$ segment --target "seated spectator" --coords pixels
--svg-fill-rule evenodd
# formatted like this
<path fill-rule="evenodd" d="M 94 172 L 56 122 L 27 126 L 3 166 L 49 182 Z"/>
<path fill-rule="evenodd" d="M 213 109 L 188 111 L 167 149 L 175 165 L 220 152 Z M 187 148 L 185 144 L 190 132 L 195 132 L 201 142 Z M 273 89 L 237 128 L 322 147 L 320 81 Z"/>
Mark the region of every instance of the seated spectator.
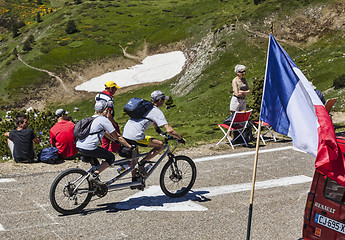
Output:
<path fill-rule="evenodd" d="M 24 116 L 17 116 L 16 119 L 16 128 L 10 132 L 3 133 L 8 139 L 8 145 L 11 151 L 13 158 L 15 162 L 33 162 L 35 156 L 34 152 L 33 143 L 39 144 L 40 143 L 39 139 L 35 136 L 34 132 L 28 127 L 28 119 Z"/>
<path fill-rule="evenodd" d="M 58 153 L 60 159 L 73 159 L 76 157 L 77 151 L 76 144 L 76 140 L 73 134 L 74 127 L 74 123 L 68 120 L 67 112 L 66 111 L 62 109 L 58 109 L 54 114 L 58 117 L 57 122 L 50 130 L 51 145 L 59 149 Z"/>

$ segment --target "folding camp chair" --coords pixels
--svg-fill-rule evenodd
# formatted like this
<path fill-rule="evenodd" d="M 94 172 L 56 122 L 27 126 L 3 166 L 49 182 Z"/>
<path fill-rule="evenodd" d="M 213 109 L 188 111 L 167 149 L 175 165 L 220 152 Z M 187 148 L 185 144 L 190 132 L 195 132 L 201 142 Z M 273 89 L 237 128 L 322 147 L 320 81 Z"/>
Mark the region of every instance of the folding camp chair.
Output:
<path fill-rule="evenodd" d="M 333 99 L 327 99 L 326 104 L 325 102 L 325 107 L 328 113 L 330 114 L 330 113 L 334 106 L 337 101 L 337 99 L 335 98 L 331 98 Z"/>
<path fill-rule="evenodd" d="M 275 135 L 274 135 L 272 127 L 267 123 L 263 121 L 261 121 L 261 128 L 266 128 L 266 132 L 265 132 L 262 134 L 260 134 L 260 138 L 265 145 L 266 145 L 264 138 L 265 135 L 268 134 L 270 135 L 266 141 L 272 141 L 272 139 L 275 143 L 277 141 Z M 257 120 L 253 121 L 252 120 L 252 125 L 255 130 L 254 136 L 258 131 L 258 128 L 254 124 L 259 125 L 259 121 Z"/>
<path fill-rule="evenodd" d="M 234 146 L 246 144 L 244 145 L 248 146 L 247 142 L 243 134 L 246 128 L 249 123 L 249 119 L 252 112 L 252 110 L 248 110 L 250 111 L 236 112 L 235 112 L 231 121 L 229 125 L 227 124 L 217 124 L 220 129 L 224 134 L 224 135 L 221 140 L 217 143 L 217 145 L 221 143 L 225 138 L 226 140 L 224 141 L 228 141 L 232 148 L 234 150 Z M 237 132 L 238 134 L 233 140 L 229 140 L 228 135 L 232 132 Z M 234 144 L 240 137 L 242 138 L 243 142 L 244 143 Z"/>

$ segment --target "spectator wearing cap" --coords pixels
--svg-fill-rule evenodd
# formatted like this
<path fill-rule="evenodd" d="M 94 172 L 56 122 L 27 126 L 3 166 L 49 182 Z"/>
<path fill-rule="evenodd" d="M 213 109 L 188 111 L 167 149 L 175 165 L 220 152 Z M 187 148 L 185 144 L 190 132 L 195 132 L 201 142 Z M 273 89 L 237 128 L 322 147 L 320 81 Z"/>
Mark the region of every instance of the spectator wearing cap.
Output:
<path fill-rule="evenodd" d="M 153 148 L 149 153 L 139 164 L 138 170 L 144 175 L 146 174 L 145 168 L 144 166 L 146 162 L 156 156 L 163 148 L 163 142 L 157 139 L 144 134 L 148 128 L 153 125 L 159 135 L 164 132 L 159 127 L 164 127 L 167 133 L 172 136 L 180 140 L 181 143 L 185 143 L 183 139 L 168 123 L 163 113 L 159 108 L 163 106 L 164 102 L 170 98 L 161 91 L 157 90 L 151 93 L 151 101 L 153 104 L 153 108 L 145 114 L 143 118 L 139 119 L 134 119 L 130 118 L 125 125 L 123 133 L 123 136 L 129 144 L 145 147 L 149 147 Z M 132 172 L 132 181 L 137 181 L 137 179 L 134 172 Z M 135 159 L 132 163 L 132 165 L 135 164 Z M 135 187 L 130 187 L 133 189 Z"/>
<path fill-rule="evenodd" d="M 28 119 L 24 116 L 16 116 L 16 128 L 10 132 L 3 133 L 8 139 L 8 145 L 11 151 L 13 158 L 15 162 L 33 162 L 35 156 L 34 152 L 33 143 L 38 144 L 40 143 L 39 139 L 35 135 L 33 131 L 28 127 Z"/>
<path fill-rule="evenodd" d="M 76 144 L 76 140 L 73 134 L 74 124 L 74 123 L 68 120 L 67 112 L 63 109 L 60 109 L 56 110 L 55 114 L 57 118 L 57 123 L 50 129 L 50 133 L 51 145 L 54 147 L 58 148 L 58 152 L 60 160 L 61 159 L 73 159 L 76 157 L 77 151 Z"/>
<path fill-rule="evenodd" d="M 109 109 L 106 101 L 100 100 L 95 102 L 95 114 L 93 115 L 94 119 L 91 124 L 90 128 L 90 132 L 96 134 L 90 134 L 84 139 L 78 139 L 76 144 L 77 148 L 82 155 L 89 157 L 104 159 L 105 161 L 98 165 L 96 169 L 91 177 L 91 181 L 97 185 L 105 185 L 100 180 L 98 175 L 113 163 L 115 159 L 115 155 L 111 152 L 99 146 L 100 139 L 105 135 L 113 141 L 118 141 L 126 147 L 131 148 L 131 146 L 124 139 L 115 129 L 113 125 L 110 120 L 106 117 L 108 113 Z"/>
<path fill-rule="evenodd" d="M 114 118 L 114 102 L 113 97 L 116 92 L 120 87 L 115 82 L 110 80 L 105 83 L 105 90 L 95 96 L 95 100 L 96 102 L 102 100 L 107 102 L 109 107 L 108 115 L 107 116 L 113 125 L 116 131 L 120 134 L 120 130 L 118 125 Z M 120 146 L 118 143 L 110 141 L 111 140 L 106 137 L 105 136 L 102 140 L 102 147 L 112 152 L 118 152 Z"/>

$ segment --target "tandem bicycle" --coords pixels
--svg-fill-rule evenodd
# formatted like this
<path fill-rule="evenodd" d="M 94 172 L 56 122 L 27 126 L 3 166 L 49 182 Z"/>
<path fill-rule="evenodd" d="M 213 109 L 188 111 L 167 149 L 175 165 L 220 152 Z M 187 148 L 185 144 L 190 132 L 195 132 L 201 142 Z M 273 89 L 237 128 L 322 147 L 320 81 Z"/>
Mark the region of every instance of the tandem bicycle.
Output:
<path fill-rule="evenodd" d="M 50 200 L 51 204 L 56 211 L 62 214 L 66 215 L 78 213 L 84 209 L 88 204 L 93 196 L 104 197 L 108 192 L 108 190 L 115 189 L 121 190 L 132 186 L 144 190 L 146 181 L 166 156 L 168 160 L 161 170 L 159 180 L 160 186 L 164 194 L 172 198 L 182 197 L 191 190 L 196 179 L 197 172 L 195 164 L 191 158 L 182 155 L 176 156 L 173 153 L 177 146 L 177 139 L 167 134 L 161 134 L 164 138 L 164 146 L 161 152 L 161 155 L 158 160 L 154 162 L 150 161 L 151 167 L 144 176 L 137 169 L 139 160 L 146 156 L 149 152 L 144 153 L 129 157 L 123 158 L 114 162 L 112 166 L 130 164 L 135 158 L 136 164 L 119 173 L 117 171 L 115 177 L 105 182 L 104 186 L 95 185 L 90 180 L 90 176 L 95 170 L 99 162 L 97 158 L 89 158 L 85 157 L 85 161 L 90 163 L 93 166 L 87 171 L 80 168 L 73 168 L 65 170 L 58 175 L 53 182 L 50 189 Z M 135 170 L 138 177 L 137 181 L 132 182 L 130 178 L 125 178 L 126 175 L 130 173 Z M 118 183 L 121 178 L 124 182 Z"/>

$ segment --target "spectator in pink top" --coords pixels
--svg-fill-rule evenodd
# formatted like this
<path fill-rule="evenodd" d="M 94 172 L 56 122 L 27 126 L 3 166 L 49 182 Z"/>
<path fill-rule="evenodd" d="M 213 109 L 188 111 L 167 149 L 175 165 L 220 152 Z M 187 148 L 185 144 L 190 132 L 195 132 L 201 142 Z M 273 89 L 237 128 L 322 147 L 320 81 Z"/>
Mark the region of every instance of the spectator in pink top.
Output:
<path fill-rule="evenodd" d="M 50 130 L 51 145 L 59 149 L 58 154 L 59 152 L 59 158 L 64 159 L 73 159 L 75 158 L 77 153 L 76 144 L 76 140 L 73 134 L 74 127 L 74 123 L 70 121 L 67 120 L 67 113 L 69 113 L 62 109 L 58 109 L 54 114 L 58 117 L 57 122 Z"/>

